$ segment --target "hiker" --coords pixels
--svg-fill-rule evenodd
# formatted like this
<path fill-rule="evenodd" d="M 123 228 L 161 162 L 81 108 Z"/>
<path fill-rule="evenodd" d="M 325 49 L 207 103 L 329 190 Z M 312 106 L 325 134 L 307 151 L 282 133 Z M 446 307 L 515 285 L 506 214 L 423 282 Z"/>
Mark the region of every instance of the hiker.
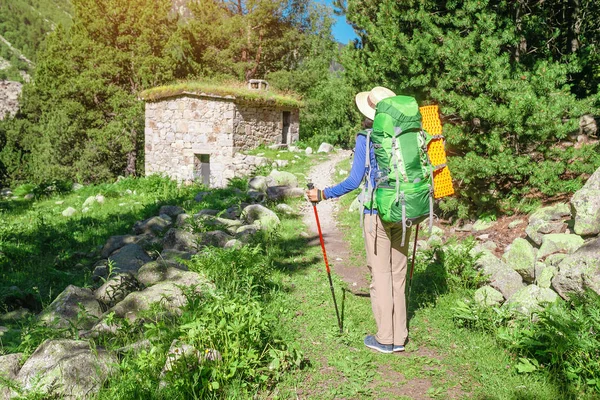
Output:
<path fill-rule="evenodd" d="M 401 224 L 385 223 L 378 216 L 377 209 L 372 207 L 368 199 L 361 199 L 365 207 L 364 214 L 363 233 L 367 257 L 367 265 L 371 274 L 370 295 L 373 313 L 378 330 L 376 334 L 365 336 L 364 344 L 368 347 L 384 353 L 404 351 L 404 346 L 408 337 L 405 289 L 407 266 L 408 240 L 403 240 L 403 229 Z M 371 142 L 367 156 L 367 138 L 363 131 L 356 136 L 353 162 L 349 176 L 341 183 L 321 190 L 316 188 L 307 191 L 309 201 L 314 202 L 340 197 L 358 188 L 365 177 L 365 185 L 370 180 L 373 188 L 378 172 L 374 149 Z M 371 91 L 358 93 L 355 98 L 358 109 L 365 117 L 362 128 L 371 129 L 375 115 L 375 107 L 378 102 L 386 98 L 395 96 L 395 92 L 383 87 L 375 87 Z M 365 156 L 370 157 L 371 171 L 370 176 L 366 177 L 368 172 Z M 404 232 L 406 238 L 410 237 L 410 230 Z"/>

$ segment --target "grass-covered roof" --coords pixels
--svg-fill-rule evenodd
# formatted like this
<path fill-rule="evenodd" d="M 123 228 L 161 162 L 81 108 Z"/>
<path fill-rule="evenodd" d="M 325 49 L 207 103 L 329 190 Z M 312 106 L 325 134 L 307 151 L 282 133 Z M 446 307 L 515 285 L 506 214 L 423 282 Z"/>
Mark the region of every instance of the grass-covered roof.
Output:
<path fill-rule="evenodd" d="M 212 96 L 230 98 L 236 101 L 247 103 L 252 103 L 282 107 L 288 107 L 297 108 L 303 105 L 298 95 L 291 93 L 283 93 L 271 89 L 267 90 L 256 90 L 248 89 L 247 84 L 238 82 L 215 83 L 211 82 L 187 81 L 158 87 L 146 90 L 140 93 L 140 97 L 145 101 L 158 101 L 162 99 L 184 95 L 203 96 Z"/>

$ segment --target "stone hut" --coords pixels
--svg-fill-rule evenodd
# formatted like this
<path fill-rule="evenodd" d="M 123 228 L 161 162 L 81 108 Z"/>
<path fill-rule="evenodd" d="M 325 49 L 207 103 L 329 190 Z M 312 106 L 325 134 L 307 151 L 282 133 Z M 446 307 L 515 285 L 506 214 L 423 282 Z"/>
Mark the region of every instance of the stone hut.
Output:
<path fill-rule="evenodd" d="M 151 89 L 142 93 L 141 97 L 145 102 L 145 175 L 160 173 L 182 182 L 188 183 L 199 181 L 212 187 L 222 187 L 227 185 L 228 179 L 249 174 L 252 170 L 266 162 L 263 158 L 241 153 L 261 145 L 278 145 L 285 146 L 299 139 L 299 109 L 302 103 L 294 97 L 281 95 L 270 91 L 265 81 L 249 82 L 248 87 L 226 87 L 197 83 L 188 83 Z"/>

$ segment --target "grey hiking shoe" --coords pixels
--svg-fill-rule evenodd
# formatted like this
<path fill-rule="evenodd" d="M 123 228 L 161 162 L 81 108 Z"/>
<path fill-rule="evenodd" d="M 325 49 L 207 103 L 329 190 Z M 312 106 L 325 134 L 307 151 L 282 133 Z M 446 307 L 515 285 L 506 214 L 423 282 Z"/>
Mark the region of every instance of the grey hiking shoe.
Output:
<path fill-rule="evenodd" d="M 393 345 L 393 352 L 401 352 L 405 351 L 405 349 L 404 345 Z"/>
<path fill-rule="evenodd" d="M 364 342 L 365 346 L 383 353 L 387 353 L 388 354 L 393 352 L 393 345 L 391 344 L 383 344 L 379 343 L 373 335 L 369 335 L 365 337 Z"/>

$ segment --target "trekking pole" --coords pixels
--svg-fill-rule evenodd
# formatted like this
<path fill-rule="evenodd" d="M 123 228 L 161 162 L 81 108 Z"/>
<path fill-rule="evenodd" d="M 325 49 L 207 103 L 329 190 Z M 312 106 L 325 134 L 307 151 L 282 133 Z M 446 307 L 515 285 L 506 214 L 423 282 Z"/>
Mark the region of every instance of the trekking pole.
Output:
<path fill-rule="evenodd" d="M 417 243 L 419 228 L 419 224 L 417 224 L 415 232 L 415 239 L 413 249 L 411 264 L 411 268 L 409 278 L 408 296 L 407 301 L 407 307 L 406 307 L 408 310 L 408 300 L 410 299 L 410 295 L 412 284 L 413 275 L 415 262 L 416 255 Z"/>
<path fill-rule="evenodd" d="M 314 212 L 319 235 L 320 241 L 328 278 L 332 295 L 334 305 L 336 313 L 338 324 L 341 334 L 343 331 L 342 324 L 339 313 L 335 296 L 335 293 L 333 285 L 329 266 L 325 248 L 324 242 L 317 210 L 316 202 L 312 202 Z M 310 183 L 309 182 L 307 186 L 310 191 L 314 188 L 314 184 Z"/>

